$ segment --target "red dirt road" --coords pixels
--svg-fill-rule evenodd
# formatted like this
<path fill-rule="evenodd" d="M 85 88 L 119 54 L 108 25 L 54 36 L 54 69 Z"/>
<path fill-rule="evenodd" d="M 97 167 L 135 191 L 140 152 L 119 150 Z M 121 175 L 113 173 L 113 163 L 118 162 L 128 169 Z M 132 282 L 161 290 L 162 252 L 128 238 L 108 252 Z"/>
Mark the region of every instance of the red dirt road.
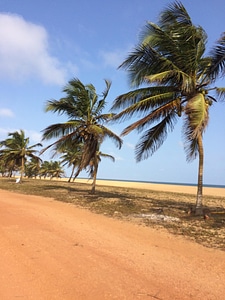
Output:
<path fill-rule="evenodd" d="M 70 204 L 61 203 L 49 198 L 16 194 L 0 190 L 0 300 L 20 299 L 33 300 L 88 300 L 117 299 L 121 300 L 144 299 L 183 300 L 188 299 L 221 300 L 225 299 L 225 252 L 206 248 L 186 240 L 181 237 L 176 237 L 163 232 L 94 214 L 86 210 L 77 208 Z"/>

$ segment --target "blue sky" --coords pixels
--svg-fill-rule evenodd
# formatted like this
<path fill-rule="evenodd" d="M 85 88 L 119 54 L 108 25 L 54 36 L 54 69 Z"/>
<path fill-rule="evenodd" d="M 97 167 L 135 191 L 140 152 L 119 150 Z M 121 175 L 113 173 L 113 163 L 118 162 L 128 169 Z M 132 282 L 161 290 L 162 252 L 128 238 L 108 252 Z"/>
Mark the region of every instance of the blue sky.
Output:
<path fill-rule="evenodd" d="M 30 145 L 41 141 L 41 131 L 50 124 L 66 121 L 65 117 L 60 117 L 51 113 L 44 113 L 45 102 L 50 99 L 58 99 L 63 96 L 62 89 L 71 78 L 77 77 L 85 84 L 92 83 L 100 94 L 105 89 L 104 78 L 112 80 L 112 85 L 108 98 L 108 110 L 114 99 L 119 95 L 126 92 L 130 89 L 126 72 L 118 69 L 130 50 L 137 44 L 140 31 L 147 21 L 157 22 L 158 15 L 161 11 L 171 1 L 129 0 L 99 0 L 95 1 L 49 0 L 32 1 L 28 0 L 0 0 L 0 140 L 5 139 L 10 132 L 23 129 L 30 138 Z M 183 146 L 181 128 L 182 122 L 177 124 L 173 133 L 169 134 L 165 143 L 152 157 L 140 163 L 135 163 L 134 147 L 138 140 L 138 135 L 133 133 L 125 137 L 122 149 L 118 150 L 111 141 L 105 141 L 101 151 L 115 156 L 116 163 L 104 158 L 100 164 L 98 178 L 114 179 L 188 183 L 196 183 L 198 160 L 187 164 Z M 225 104 L 217 103 L 210 110 L 210 122 L 204 137 L 205 157 L 204 183 L 225 185 Z M 191 16 L 194 23 L 203 27 L 208 35 L 208 50 L 225 29 L 225 7 L 223 0 L 198 0 L 193 4 L 191 0 L 186 0 L 182 2 Z M 119 135 L 122 130 L 129 122 L 109 126 Z M 41 159 L 49 159 L 50 153 L 46 153 Z M 225 86 L 225 79 L 217 85 Z"/>

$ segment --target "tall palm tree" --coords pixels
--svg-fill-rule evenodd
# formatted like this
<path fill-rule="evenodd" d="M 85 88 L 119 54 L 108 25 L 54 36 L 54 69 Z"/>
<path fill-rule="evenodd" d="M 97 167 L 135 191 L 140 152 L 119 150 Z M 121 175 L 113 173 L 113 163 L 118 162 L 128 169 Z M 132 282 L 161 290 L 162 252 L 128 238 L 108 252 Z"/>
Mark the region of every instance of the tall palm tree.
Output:
<path fill-rule="evenodd" d="M 38 150 L 33 149 L 36 147 L 42 146 L 41 142 L 36 144 L 29 146 L 29 137 L 25 137 L 25 132 L 22 130 L 19 131 L 16 131 L 8 134 L 8 138 L 7 139 L 0 142 L 0 147 L 4 147 L 3 148 L 0 152 L 0 158 L 4 160 L 6 164 L 11 163 L 12 163 L 13 160 L 15 166 L 19 166 L 20 170 L 20 181 L 22 181 L 23 176 L 25 169 L 25 163 L 28 157 L 36 159 L 40 159 L 39 157 L 34 154 L 38 152 Z"/>
<path fill-rule="evenodd" d="M 196 206 L 196 214 L 202 213 L 203 162 L 204 158 L 202 137 L 208 123 L 209 115 L 209 107 L 217 100 L 208 93 L 216 92 L 218 99 L 224 98 L 225 88 L 217 88 L 213 85 L 220 75 L 224 75 L 225 57 L 225 34 L 223 34 L 207 57 L 205 55 L 207 35 L 202 27 L 193 24 L 189 15 L 182 3 L 176 1 L 165 9 L 160 15 L 158 24 L 148 22 L 142 31 L 140 42 L 120 67 L 127 70 L 133 90 L 117 97 L 111 110 L 122 110 L 116 115 L 115 120 L 123 120 L 138 115 L 138 120 L 124 129 L 121 135 L 126 135 L 135 130 L 143 133 L 135 149 L 137 162 L 146 159 L 154 153 L 166 140 L 168 132 L 173 130 L 178 118 L 183 116 L 183 135 L 187 160 L 190 161 L 199 156 L 198 183 Z"/>
<path fill-rule="evenodd" d="M 63 90 L 66 96 L 58 100 L 53 100 L 47 101 L 46 108 L 46 112 L 51 111 L 60 115 L 64 114 L 68 117 L 68 121 L 63 123 L 53 124 L 43 130 L 43 139 L 48 140 L 54 138 L 58 138 L 58 140 L 42 150 L 44 151 L 53 146 L 57 145 L 61 148 L 63 148 L 74 146 L 80 143 L 83 144 L 80 162 L 75 175 L 76 178 L 81 171 L 89 166 L 90 162 L 95 156 L 101 144 L 106 138 L 110 138 L 115 142 L 116 146 L 120 148 L 122 144 L 121 138 L 104 125 L 105 123 L 113 117 L 113 113 L 103 113 L 106 105 L 106 99 L 111 85 L 111 81 L 105 80 L 106 86 L 105 90 L 104 90 L 100 99 L 96 91 L 95 87 L 91 84 L 84 85 L 79 79 L 74 78 L 67 84 Z"/>

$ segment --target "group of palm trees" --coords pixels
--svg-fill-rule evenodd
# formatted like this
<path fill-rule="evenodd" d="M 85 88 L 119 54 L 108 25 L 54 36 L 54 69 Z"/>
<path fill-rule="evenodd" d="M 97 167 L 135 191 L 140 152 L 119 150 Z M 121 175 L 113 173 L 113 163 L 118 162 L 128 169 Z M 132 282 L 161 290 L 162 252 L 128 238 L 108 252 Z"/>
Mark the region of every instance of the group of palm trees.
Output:
<path fill-rule="evenodd" d="M 67 122 L 51 125 L 43 130 L 43 140 L 57 139 L 51 144 L 40 152 L 42 153 L 52 146 L 54 152 L 62 155 L 64 164 L 72 166 L 75 173 L 71 176 L 77 177 L 82 170 L 86 169 L 93 179 L 92 193 L 94 192 L 97 172 L 101 156 L 109 156 L 100 152 L 101 145 L 107 137 L 111 138 L 119 149 L 122 144 L 122 139 L 105 126 L 109 122 L 122 121 L 137 116 L 138 120 L 124 129 L 121 136 L 126 135 L 135 130 L 142 134 L 140 140 L 136 145 L 135 152 L 137 162 L 148 158 L 163 144 L 169 131 L 173 131 L 175 125 L 179 118 L 183 116 L 183 130 L 184 144 L 187 160 L 190 161 L 199 156 L 198 183 L 196 206 L 196 214 L 202 213 L 203 163 L 204 159 L 203 142 L 203 135 L 208 123 L 210 106 L 220 100 L 225 100 L 225 88 L 219 88 L 215 86 L 216 80 L 225 75 L 225 33 L 223 33 L 210 52 L 206 55 L 207 34 L 202 27 L 193 24 L 187 11 L 181 2 L 175 1 L 160 13 L 158 24 L 148 22 L 141 32 L 139 43 L 120 66 L 128 71 L 132 90 L 116 98 L 109 113 L 105 113 L 106 99 L 111 85 L 110 81 L 105 81 L 107 87 L 100 98 L 92 84 L 85 85 L 78 79 L 72 79 L 63 90 L 66 96 L 58 100 L 47 101 L 46 111 L 68 116 Z M 6 141 L 1 143 L 4 149 L 0 153 L 6 155 L 8 145 Z"/>
<path fill-rule="evenodd" d="M 72 167 L 71 175 L 68 181 L 77 177 L 84 168 L 93 180 L 92 184 L 91 193 L 95 192 L 96 181 L 99 162 L 100 162 L 102 157 L 107 157 L 114 161 L 114 157 L 108 154 L 102 153 L 100 150 L 101 143 L 107 138 L 111 138 L 119 148 L 122 146 L 122 139 L 111 130 L 105 126 L 106 122 L 113 118 L 115 114 L 111 113 L 104 113 L 106 103 L 106 99 L 111 85 L 110 81 L 105 80 L 106 87 L 101 96 L 98 95 L 94 86 L 90 84 L 85 85 L 78 79 L 72 79 L 63 90 L 67 97 L 56 100 L 51 100 L 46 102 L 46 111 L 51 111 L 68 116 L 68 121 L 64 123 L 53 124 L 43 130 L 43 140 L 47 140 L 57 138 L 57 140 L 40 151 L 39 156 L 48 149 L 52 147 L 53 155 L 60 155 L 60 161 L 42 161 L 40 157 L 36 155 L 38 151 L 34 148 L 42 146 L 41 142 L 29 147 L 29 138 L 26 138 L 23 130 L 18 131 L 8 134 L 8 138 L 0 143 L 0 150 L 1 168 L 4 174 L 11 176 L 13 172 L 20 171 L 20 183 L 24 175 L 28 177 L 49 177 L 51 178 L 64 176 L 63 166 Z"/>
<path fill-rule="evenodd" d="M 55 177 L 58 178 L 64 175 L 64 172 L 60 161 L 44 161 L 37 155 L 36 155 L 39 151 L 34 148 L 43 146 L 40 142 L 29 147 L 29 138 L 25 137 L 25 133 L 22 129 L 8 134 L 8 138 L 0 142 L 0 147 L 4 149 L 0 149 L 0 173 L 2 177 L 11 177 L 19 172 L 20 174 L 20 183 L 24 175 L 29 178 L 35 177 L 34 178 L 41 177 L 45 178 L 47 177 L 51 178 Z"/>

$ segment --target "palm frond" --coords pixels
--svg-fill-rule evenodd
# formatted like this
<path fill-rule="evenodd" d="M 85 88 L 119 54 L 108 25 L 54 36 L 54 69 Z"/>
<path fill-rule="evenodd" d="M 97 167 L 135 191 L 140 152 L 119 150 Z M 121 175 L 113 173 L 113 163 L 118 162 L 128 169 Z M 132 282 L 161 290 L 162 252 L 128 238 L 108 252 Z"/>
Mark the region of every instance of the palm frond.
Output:
<path fill-rule="evenodd" d="M 173 86 L 151 86 L 149 87 L 141 88 L 134 90 L 128 92 L 119 96 L 114 100 L 111 110 L 115 110 L 115 111 L 122 108 L 123 109 L 129 106 L 139 102 L 143 100 L 144 99 L 155 96 L 163 97 L 163 95 L 169 95 L 169 92 L 172 96 L 170 97 L 176 97 L 173 95 L 176 95 Z M 153 101 L 152 104 L 154 103 Z"/>
<path fill-rule="evenodd" d="M 135 115 L 139 116 L 143 116 L 143 114 L 151 114 L 154 110 L 159 108 L 160 110 L 168 108 L 172 109 L 176 106 L 174 102 L 177 102 L 177 96 L 175 92 L 169 92 L 167 93 L 154 95 L 139 101 L 139 102 L 133 104 L 126 108 L 122 111 L 114 116 L 112 120 L 121 120 L 130 119 L 131 117 Z"/>
<path fill-rule="evenodd" d="M 129 134 L 131 131 L 136 130 L 140 133 L 141 132 L 147 127 L 156 122 L 160 122 L 165 118 L 170 115 L 171 116 L 171 124 L 174 123 L 177 118 L 177 100 L 175 100 L 165 104 L 154 110 L 146 116 L 133 123 L 124 129 L 121 134 L 123 136 Z M 172 121 L 173 119 L 174 121 L 173 123 Z"/>
<path fill-rule="evenodd" d="M 129 75 L 131 86 L 136 87 L 146 82 L 147 76 L 155 75 L 170 70 L 170 76 L 165 77 L 163 83 L 168 84 L 173 78 L 177 78 L 179 73 L 179 77 L 186 79 L 188 75 L 181 71 L 179 67 L 175 65 L 169 56 L 166 56 L 158 52 L 153 48 L 149 45 L 146 46 L 141 44 L 141 45 L 137 46 L 134 51 L 130 54 L 120 67 L 121 67 L 127 70 Z"/>
<path fill-rule="evenodd" d="M 141 44 L 134 50 L 122 64 L 121 67 L 127 70 L 130 81 L 132 87 L 137 87 L 142 84 L 152 82 L 156 84 L 162 84 L 167 85 L 176 84 L 176 86 L 182 88 L 183 91 L 188 92 L 192 91 L 195 87 L 195 83 L 193 80 L 193 68 L 188 61 L 192 60 L 193 57 L 195 57 L 191 51 L 181 51 L 182 55 L 175 54 L 171 54 L 166 55 L 163 53 L 161 53 L 154 49 L 149 45 L 146 46 Z M 151 76 L 161 76 L 160 81 L 150 80 Z M 186 69 L 188 65 L 189 69 Z M 162 73 L 164 75 L 162 78 Z"/>
<path fill-rule="evenodd" d="M 216 92 L 217 96 L 220 100 L 225 101 L 225 86 L 224 88 L 220 87 L 222 88 L 216 88 Z"/>
<path fill-rule="evenodd" d="M 107 96 L 108 96 L 109 91 L 111 87 L 112 83 L 110 80 L 105 79 L 104 82 L 105 80 L 106 87 L 105 89 L 102 93 L 103 99 L 105 101 Z"/>
<path fill-rule="evenodd" d="M 198 93 L 193 97 L 189 100 L 186 106 L 186 115 L 187 127 L 190 128 L 191 135 L 190 138 L 194 138 L 198 136 L 198 134 L 202 134 L 208 123 L 208 105 L 205 100 L 205 98 L 202 93 Z"/>
<path fill-rule="evenodd" d="M 108 138 L 114 142 L 114 143 L 119 150 L 122 147 L 123 141 L 120 137 L 111 130 L 108 128 L 104 126 L 103 127 L 104 141 L 107 137 Z"/>
<path fill-rule="evenodd" d="M 208 69 L 207 74 L 209 78 L 213 81 L 215 81 L 220 75 L 223 76 L 225 75 L 225 33 L 223 33 L 221 37 L 217 42 L 210 52 L 211 62 L 210 66 Z"/>
<path fill-rule="evenodd" d="M 193 139 L 187 139 L 185 140 L 184 149 L 186 154 L 186 158 L 187 162 L 191 162 L 196 159 L 196 158 L 198 154 L 198 149 L 199 151 L 198 146 L 197 139 L 195 138 Z"/>
<path fill-rule="evenodd" d="M 191 161 L 192 160 L 196 157 L 198 150 L 197 145 L 197 141 L 198 137 L 202 135 L 208 124 L 209 116 L 209 111 L 208 113 L 209 106 L 207 102 L 207 98 L 204 97 L 202 93 L 198 93 L 198 94 L 191 98 L 188 102 L 186 106 L 186 114 L 185 121 L 183 126 L 184 146 L 186 154 L 187 161 Z"/>
<path fill-rule="evenodd" d="M 100 152 L 99 151 L 99 156 L 104 158 L 108 158 L 113 162 L 115 162 L 115 157 L 111 155 Z"/>
<path fill-rule="evenodd" d="M 174 127 L 174 123 L 176 119 L 176 117 L 174 120 L 175 114 L 171 114 L 167 116 L 162 120 L 162 121 L 148 130 L 142 135 L 140 140 L 136 146 L 135 149 L 136 161 L 139 162 L 142 160 L 146 159 L 150 156 L 163 144 L 167 137 L 168 131 L 172 131 Z"/>
<path fill-rule="evenodd" d="M 43 146 L 42 143 L 36 143 L 36 144 L 29 146 L 30 147 L 26 148 L 30 150 L 36 147 L 42 147 Z"/>
<path fill-rule="evenodd" d="M 171 4 L 165 9 L 163 11 L 160 16 L 159 23 L 162 28 L 166 27 L 166 28 L 171 26 L 171 24 L 177 23 L 181 26 L 183 25 L 192 26 L 192 22 L 190 17 L 188 13 L 183 5 L 180 1 L 176 1 Z"/>
<path fill-rule="evenodd" d="M 78 132 L 78 128 L 84 124 L 79 121 L 73 120 L 74 121 L 70 121 L 63 123 L 57 123 L 49 126 L 43 130 L 42 129 L 43 135 L 42 140 L 48 140 L 53 138 L 57 138 L 61 137 L 65 135 L 76 135 Z"/>
<path fill-rule="evenodd" d="M 100 100 L 97 98 L 98 101 L 97 101 L 93 111 L 96 117 L 99 117 L 102 112 L 104 109 L 106 105 L 106 98 L 108 95 L 111 85 L 112 84 L 110 80 L 106 80 L 105 78 L 104 82 L 105 80 L 106 87 L 104 91 L 102 93 L 102 98 Z"/>

